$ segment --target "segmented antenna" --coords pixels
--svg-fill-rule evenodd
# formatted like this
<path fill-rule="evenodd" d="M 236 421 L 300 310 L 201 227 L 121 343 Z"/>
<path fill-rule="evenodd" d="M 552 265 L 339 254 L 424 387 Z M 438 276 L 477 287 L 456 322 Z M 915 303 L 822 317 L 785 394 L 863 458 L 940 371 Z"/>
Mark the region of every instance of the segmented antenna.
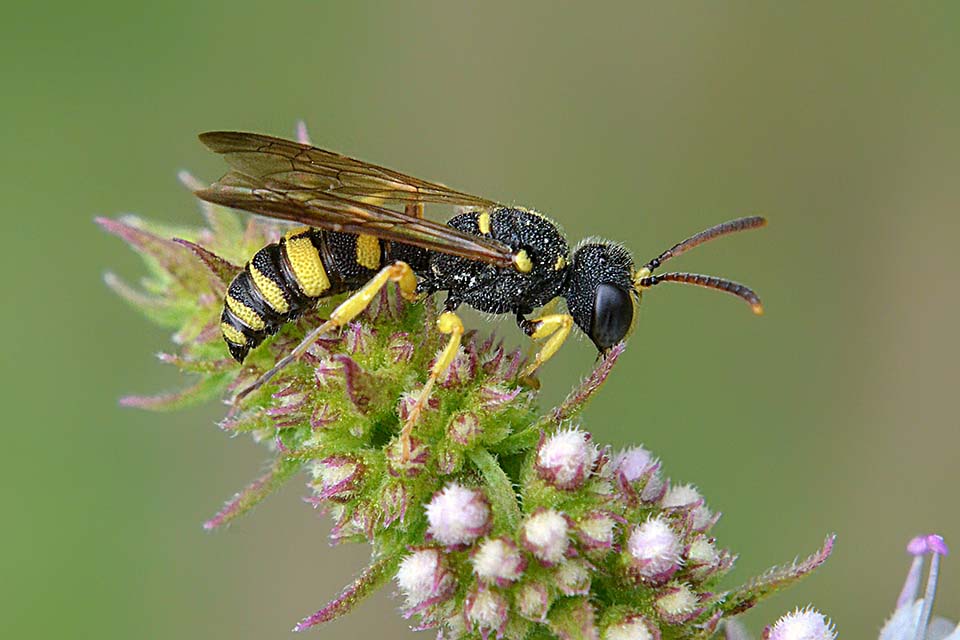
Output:
<path fill-rule="evenodd" d="M 697 246 L 719 237 L 741 231 L 765 226 L 767 221 L 761 216 L 751 216 L 733 220 L 719 224 L 703 231 L 675 245 L 647 263 L 646 268 L 651 271 L 655 270 L 671 258 L 678 256 Z"/>
<path fill-rule="evenodd" d="M 726 292 L 736 296 L 748 303 L 755 314 L 759 315 L 763 313 L 763 307 L 756 293 L 744 285 L 723 278 L 682 272 L 675 272 L 659 275 L 652 274 L 654 271 L 671 258 L 678 256 L 697 246 L 719 237 L 741 231 L 761 227 L 766 224 L 766 219 L 761 216 L 752 216 L 737 219 L 719 224 L 694 235 L 668 249 L 652 260 L 642 269 L 636 273 L 634 282 L 637 292 L 663 282 L 678 282 Z"/>
<path fill-rule="evenodd" d="M 673 272 L 665 274 L 652 275 L 639 279 L 638 284 L 641 288 L 648 288 L 663 282 L 678 282 L 726 292 L 736 296 L 748 303 L 755 314 L 762 315 L 763 311 L 762 303 L 756 293 L 747 286 L 726 279 L 698 274 L 679 272 Z"/>

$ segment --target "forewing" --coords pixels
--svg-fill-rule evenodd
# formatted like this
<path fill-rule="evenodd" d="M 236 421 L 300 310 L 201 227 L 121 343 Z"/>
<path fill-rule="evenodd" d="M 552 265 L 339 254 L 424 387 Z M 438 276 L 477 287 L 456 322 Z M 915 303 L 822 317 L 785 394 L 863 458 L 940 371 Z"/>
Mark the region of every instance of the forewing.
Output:
<path fill-rule="evenodd" d="M 310 188 L 347 199 L 378 204 L 421 202 L 488 208 L 498 205 L 494 201 L 454 190 L 383 167 L 300 143 L 258 134 L 239 132 L 209 132 L 200 135 L 201 141 L 214 151 L 223 155 L 230 166 L 242 174 L 267 181 L 290 184 L 303 188 Z"/>
<path fill-rule="evenodd" d="M 234 169 L 209 187 L 197 191 L 196 195 L 204 200 L 274 218 L 296 222 L 314 227 L 343 232 L 372 235 L 385 240 L 401 242 L 432 250 L 490 263 L 502 267 L 513 267 L 515 256 L 509 247 L 501 243 L 459 231 L 451 227 L 365 202 L 350 200 L 321 189 L 249 176 Z"/>

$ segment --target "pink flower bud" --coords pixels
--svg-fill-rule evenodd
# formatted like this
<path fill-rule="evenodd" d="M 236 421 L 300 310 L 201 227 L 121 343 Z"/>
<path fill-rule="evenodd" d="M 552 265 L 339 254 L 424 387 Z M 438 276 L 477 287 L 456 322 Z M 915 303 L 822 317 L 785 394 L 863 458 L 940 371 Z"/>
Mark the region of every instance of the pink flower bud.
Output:
<path fill-rule="evenodd" d="M 401 561 L 396 577 L 397 584 L 405 598 L 409 615 L 444 599 L 451 594 L 455 586 L 455 580 L 446 567 L 443 556 L 438 549 L 416 549 Z"/>
<path fill-rule="evenodd" d="M 697 594 L 693 592 L 687 584 L 676 584 L 663 589 L 655 601 L 654 606 L 658 614 L 662 619 L 670 624 L 682 624 L 691 620 L 702 612 Z"/>
<path fill-rule="evenodd" d="M 810 607 L 798 609 L 781 617 L 773 626 L 765 629 L 763 635 L 764 640 L 835 640 L 836 633 L 832 624 L 820 612 Z"/>
<path fill-rule="evenodd" d="M 650 452 L 642 447 L 638 446 L 626 449 L 614 455 L 611 464 L 612 471 L 620 480 L 625 489 L 632 490 L 636 484 L 636 490 L 640 492 L 639 497 L 643 502 L 655 502 L 661 498 L 666 486 L 659 474 L 659 463 Z"/>
<path fill-rule="evenodd" d="M 488 504 L 480 491 L 469 489 L 453 482 L 435 495 L 426 507 L 426 513 L 429 523 L 428 534 L 442 544 L 449 546 L 468 544 L 487 531 L 490 523 L 490 512 Z"/>
<path fill-rule="evenodd" d="M 681 544 L 677 535 L 663 518 L 658 516 L 650 518 L 633 530 L 629 537 L 624 555 L 631 573 L 643 580 L 655 584 L 666 582 L 679 568 L 681 561 Z"/>
<path fill-rule="evenodd" d="M 545 584 L 537 582 L 523 583 L 515 592 L 515 608 L 521 616 L 531 621 L 544 622 L 552 602 L 550 591 Z"/>
<path fill-rule="evenodd" d="M 509 604 L 507 598 L 502 594 L 488 587 L 481 587 L 467 595 L 464 612 L 467 625 L 472 629 L 480 632 L 482 638 L 486 640 L 491 632 L 494 632 L 497 638 L 501 638 L 508 619 L 508 612 Z"/>
<path fill-rule="evenodd" d="M 660 633 L 658 628 L 651 622 L 639 614 L 632 614 L 627 616 L 622 620 L 611 625 L 607 628 L 602 636 L 603 640 L 660 640 Z"/>
<path fill-rule="evenodd" d="M 548 565 L 554 564 L 563 559 L 569 545 L 568 534 L 569 526 L 566 518 L 560 513 L 551 509 L 541 509 L 531 515 L 523 526 L 521 537 L 523 545 L 541 562 Z"/>
<path fill-rule="evenodd" d="M 634 446 L 617 453 L 613 456 L 612 463 L 612 468 L 617 471 L 623 474 L 628 482 L 633 482 L 640 478 L 648 469 L 657 463 L 657 461 L 650 452 L 641 446 Z"/>
<path fill-rule="evenodd" d="M 475 573 L 482 582 L 493 583 L 503 586 L 515 581 L 522 576 L 526 563 L 521 553 L 513 542 L 505 538 L 492 538 L 482 541 L 474 552 L 471 559 Z"/>
<path fill-rule="evenodd" d="M 541 478 L 560 489 L 572 490 L 581 487 L 592 470 L 598 456 L 597 447 L 590 442 L 590 434 L 575 428 L 558 431 L 541 441 L 537 452 L 536 467 Z"/>

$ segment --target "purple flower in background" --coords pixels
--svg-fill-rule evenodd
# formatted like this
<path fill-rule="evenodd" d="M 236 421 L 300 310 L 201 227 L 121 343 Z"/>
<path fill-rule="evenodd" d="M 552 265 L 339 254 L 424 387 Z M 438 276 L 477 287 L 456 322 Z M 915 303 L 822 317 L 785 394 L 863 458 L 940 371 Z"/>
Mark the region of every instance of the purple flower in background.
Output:
<path fill-rule="evenodd" d="M 907 550 L 914 558 L 897 602 L 895 611 L 880 632 L 879 640 L 960 640 L 960 626 L 943 618 L 931 618 L 932 609 L 936 593 L 940 557 L 947 555 L 949 551 L 942 537 L 934 533 L 913 538 L 907 545 Z M 918 597 L 920 586 L 923 561 L 926 555 L 930 556 L 929 572 L 923 597 Z"/>

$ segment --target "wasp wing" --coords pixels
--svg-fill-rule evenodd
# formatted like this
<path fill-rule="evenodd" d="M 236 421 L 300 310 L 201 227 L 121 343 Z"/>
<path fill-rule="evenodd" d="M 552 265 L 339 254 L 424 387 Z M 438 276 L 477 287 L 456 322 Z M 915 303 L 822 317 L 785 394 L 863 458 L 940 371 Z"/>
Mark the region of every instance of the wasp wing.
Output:
<path fill-rule="evenodd" d="M 515 256 L 510 247 L 498 242 L 462 232 L 445 225 L 368 203 L 346 199 L 318 189 L 302 187 L 287 183 L 261 180 L 233 170 L 208 187 L 195 192 L 200 199 L 273 218 L 291 221 L 333 231 L 372 235 L 385 240 L 400 242 L 488 263 L 505 268 L 514 266 Z"/>
<path fill-rule="evenodd" d="M 494 201 L 459 192 L 382 167 L 299 143 L 263 135 L 237 132 L 209 132 L 200 135 L 201 141 L 214 151 L 223 155 L 233 169 L 217 182 L 196 193 L 202 199 L 266 216 L 330 230 L 369 235 L 505 267 L 514 266 L 515 255 L 509 247 L 499 242 L 466 233 L 441 224 L 380 206 L 386 203 L 438 203 L 487 208 L 498 206 Z"/>
<path fill-rule="evenodd" d="M 233 169 L 247 176 L 295 185 L 302 188 L 310 188 L 347 199 L 379 204 L 424 202 L 485 208 L 497 206 L 496 202 L 403 174 L 393 170 L 304 144 L 264 135 L 239 132 L 208 132 L 200 135 L 200 140 L 215 152 L 222 154 Z"/>

